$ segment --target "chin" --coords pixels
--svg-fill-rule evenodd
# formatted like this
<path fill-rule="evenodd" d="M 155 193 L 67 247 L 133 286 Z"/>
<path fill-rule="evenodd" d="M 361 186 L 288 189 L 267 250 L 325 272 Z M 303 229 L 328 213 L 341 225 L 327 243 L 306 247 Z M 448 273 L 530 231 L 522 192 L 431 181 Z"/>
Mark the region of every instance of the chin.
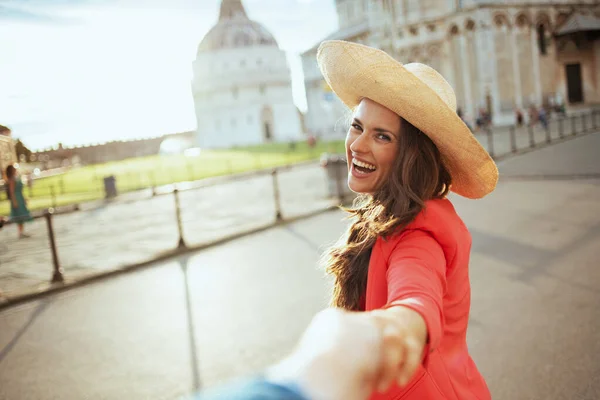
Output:
<path fill-rule="evenodd" d="M 352 180 L 348 181 L 348 186 L 351 191 L 358 194 L 367 194 L 372 193 L 372 190 L 371 185 L 366 185 L 362 183 L 358 183 Z"/>

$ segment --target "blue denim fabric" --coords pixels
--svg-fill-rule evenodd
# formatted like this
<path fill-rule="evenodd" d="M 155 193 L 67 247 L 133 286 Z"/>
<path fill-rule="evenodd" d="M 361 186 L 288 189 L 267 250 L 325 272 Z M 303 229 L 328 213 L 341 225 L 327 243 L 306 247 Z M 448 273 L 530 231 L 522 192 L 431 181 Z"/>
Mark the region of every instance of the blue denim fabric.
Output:
<path fill-rule="evenodd" d="M 210 389 L 199 393 L 193 396 L 191 400 L 310 400 L 303 395 L 300 388 L 291 383 L 288 385 L 277 385 L 269 382 L 261 378 L 254 378 L 256 379 L 247 380 Z"/>

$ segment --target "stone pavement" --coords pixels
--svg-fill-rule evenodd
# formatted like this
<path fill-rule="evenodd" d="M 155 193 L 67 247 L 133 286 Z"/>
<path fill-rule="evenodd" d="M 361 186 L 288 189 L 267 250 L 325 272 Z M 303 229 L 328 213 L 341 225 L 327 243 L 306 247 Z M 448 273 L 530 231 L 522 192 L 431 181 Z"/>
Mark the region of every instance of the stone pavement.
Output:
<path fill-rule="evenodd" d="M 117 201 L 79 212 L 55 216 L 53 221 L 60 263 L 68 284 L 173 254 L 178 244 L 178 236 L 174 198 L 171 194 L 151 197 L 139 193 L 123 196 L 129 201 Z M 246 178 L 180 192 L 184 241 L 191 247 L 198 247 L 241 232 L 249 232 L 273 224 L 275 220 L 273 183 L 270 175 L 250 176 Z M 0 231 L 0 305 L 21 296 L 44 291 L 61 285 L 49 285 L 53 267 L 45 220 L 39 219 L 26 226 L 31 238 L 24 240 L 16 240 L 16 226 L 9 226 Z M 308 163 L 281 172 L 278 179 L 281 196 L 280 202 L 284 218 L 293 218 L 333 207 L 337 202 L 329 194 L 324 170 L 316 163 Z M 494 150 L 510 151 L 510 136 L 507 130 L 494 132 Z M 528 128 L 521 128 L 515 135 L 519 148 L 529 148 Z M 533 130 L 536 143 L 544 143 L 547 134 L 538 126 Z M 551 138 L 558 138 L 558 123 L 555 119 L 550 125 Z M 574 132 L 581 132 L 584 127 L 578 116 L 575 120 Z M 489 144 L 485 134 L 477 134 L 478 138 L 487 149 Z M 573 125 L 564 123 L 564 133 L 570 133 Z M 588 118 L 587 128 L 593 124 Z"/>
<path fill-rule="evenodd" d="M 178 245 L 178 235 L 174 195 L 168 194 L 138 201 L 120 202 L 89 210 L 54 216 L 53 222 L 59 258 L 65 278 L 70 282 L 130 265 L 146 262 L 172 252 Z M 202 188 L 179 192 L 184 239 L 189 247 L 195 247 L 221 239 L 243 231 L 248 231 L 273 224 L 275 220 L 275 207 L 272 175 L 264 175 Z M 19 295 L 48 289 L 53 267 L 45 219 L 37 219 L 25 227 L 32 238 L 17 240 L 16 226 L 7 226 L 0 233 L 0 301 Z M 283 217 L 287 219 L 329 208 L 336 204 L 335 199 L 329 196 L 325 172 L 317 163 L 298 166 L 279 173 L 280 200 Z"/>
<path fill-rule="evenodd" d="M 315 265 L 324 248 L 337 239 L 346 226 L 341 211 L 333 211 L 195 253 L 154 264 L 150 268 L 1 310 L 0 315 L 0 400 L 73 400 L 86 399 L 175 400 L 199 386 L 209 387 L 259 371 L 289 352 L 311 317 L 326 305 L 332 284 Z M 600 158 L 595 155 L 600 145 L 600 134 L 593 134 L 499 162 L 501 178 L 497 191 L 479 201 L 450 196 L 473 236 L 470 276 L 472 285 L 472 304 L 468 340 L 470 352 L 488 383 L 495 400 L 557 400 L 572 399 L 595 400 L 600 398 L 599 330 L 600 272 L 598 261 L 600 242 Z"/>

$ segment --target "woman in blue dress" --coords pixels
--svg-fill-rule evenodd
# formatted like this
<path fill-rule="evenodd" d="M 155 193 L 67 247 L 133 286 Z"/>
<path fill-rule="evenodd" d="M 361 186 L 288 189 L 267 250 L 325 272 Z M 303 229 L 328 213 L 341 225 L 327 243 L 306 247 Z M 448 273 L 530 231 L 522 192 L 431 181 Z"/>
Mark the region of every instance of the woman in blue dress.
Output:
<path fill-rule="evenodd" d="M 9 165 L 6 169 L 6 175 L 8 187 L 8 195 L 11 206 L 11 211 L 10 220 L 18 225 L 19 238 L 23 238 L 30 237 L 24 231 L 24 223 L 32 220 L 33 219 L 27 207 L 26 201 L 23 194 L 23 184 L 21 179 L 17 173 L 16 169 L 13 165 Z"/>

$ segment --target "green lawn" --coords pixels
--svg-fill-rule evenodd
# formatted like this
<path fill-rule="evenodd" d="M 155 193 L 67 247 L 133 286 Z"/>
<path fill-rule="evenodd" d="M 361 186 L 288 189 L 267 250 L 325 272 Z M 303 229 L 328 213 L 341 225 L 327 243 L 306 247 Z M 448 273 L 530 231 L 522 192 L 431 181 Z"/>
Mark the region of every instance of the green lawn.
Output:
<path fill-rule="evenodd" d="M 299 143 L 292 150 L 288 144 L 273 144 L 226 150 L 204 150 L 196 157 L 188 157 L 181 155 L 159 155 L 75 168 L 62 175 L 35 180 L 31 189 L 26 187 L 24 191 L 31 210 L 42 209 L 55 205 L 64 205 L 104 198 L 103 178 L 112 175 L 116 176 L 118 193 L 178 182 L 197 180 L 205 178 L 285 165 L 308 160 L 317 160 L 323 152 L 336 153 L 344 152 L 343 140 L 334 142 L 320 142 L 313 148 L 309 148 L 305 142 Z M 0 198 L 0 215 L 9 215 L 9 204 L 3 194 Z"/>

